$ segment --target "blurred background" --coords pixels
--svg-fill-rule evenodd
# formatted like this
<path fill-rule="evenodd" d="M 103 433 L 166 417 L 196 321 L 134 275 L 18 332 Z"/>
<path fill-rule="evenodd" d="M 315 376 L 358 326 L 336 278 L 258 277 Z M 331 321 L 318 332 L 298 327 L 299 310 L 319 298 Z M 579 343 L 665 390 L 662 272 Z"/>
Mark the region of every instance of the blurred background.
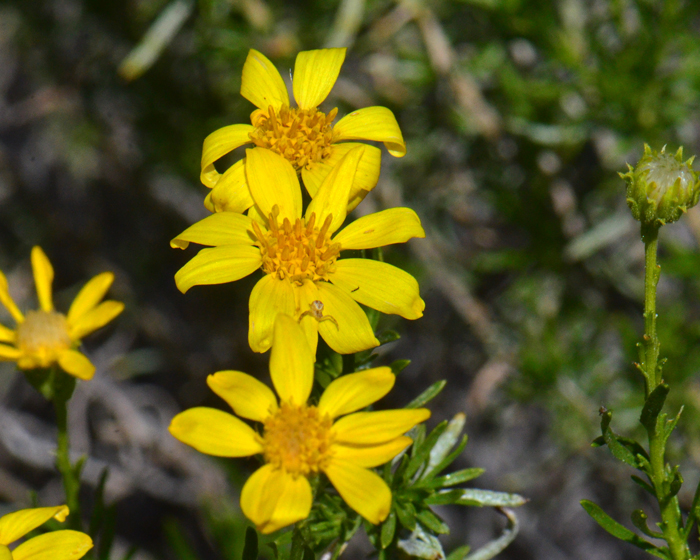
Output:
<path fill-rule="evenodd" d="M 247 343 L 247 299 L 256 278 L 178 293 L 172 276 L 198 249 L 170 250 L 168 240 L 208 213 L 201 204 L 208 190 L 199 183 L 199 163 L 204 136 L 224 125 L 248 122 L 253 106 L 239 95 L 241 71 L 249 47 L 263 51 L 286 77 L 299 50 L 336 46 L 350 47 L 341 75 L 324 108 L 338 107 L 341 116 L 359 107 L 382 104 L 394 110 L 409 149 L 403 160 L 384 154 L 379 185 L 357 210 L 363 214 L 400 204 L 413 207 L 422 218 L 428 237 L 386 250 L 386 259 L 417 276 L 427 305 L 424 318 L 414 322 L 383 316 L 379 328 L 399 330 L 403 338 L 381 348 L 380 364 L 403 357 L 412 359 L 384 406 L 402 406 L 438 379 L 448 379 L 448 389 L 433 402 L 433 424 L 465 411 L 470 442 L 457 465 L 487 468 L 474 486 L 523 494 L 532 501 L 520 509 L 521 535 L 499 558 L 525 560 L 641 559 L 647 556 L 607 535 L 581 510 L 579 499 L 593 499 L 628 527 L 630 511 L 644 505 L 654 521 L 654 510 L 629 476 L 632 471 L 589 443 L 599 434 L 599 406 L 613 410 L 615 431 L 640 438 L 641 379 L 631 365 L 642 330 L 643 246 L 624 199 L 624 184 L 617 174 L 640 157 L 644 142 L 675 151 L 681 143 L 687 156 L 700 152 L 700 4 L 690 0 L 132 0 L 4 0 L 0 5 L 0 264 L 21 307 L 35 306 L 28 252 L 40 244 L 54 264 L 57 308 L 65 309 L 88 277 L 108 269 L 117 274 L 110 296 L 128 305 L 115 324 L 86 340 L 86 351 L 99 368 L 94 381 L 79 384 L 71 409 L 71 435 L 75 451 L 86 454 L 84 499 L 89 503 L 104 467 L 110 467 L 105 496 L 116 506 L 115 559 L 135 545 L 137 559 L 216 560 L 239 558 L 245 524 L 238 507 L 238 488 L 255 464 L 203 457 L 171 438 L 165 429 L 173 415 L 187 406 L 225 406 L 206 388 L 205 376 L 221 369 L 239 369 L 267 379 L 267 356 L 252 354 Z M 671 391 L 668 410 L 686 407 L 670 452 L 687 480 L 679 499 L 688 508 L 700 473 L 700 274 L 700 210 L 661 232 L 660 335 Z M 61 501 L 61 486 L 53 468 L 54 423 L 51 409 L 7 363 L 0 372 L 0 494 L 5 510 L 30 503 L 32 490 L 45 504 Z M 493 510 L 441 508 L 453 532 L 442 539 L 447 551 L 466 542 L 476 547 L 499 535 L 504 522 Z M 362 556 L 362 542 L 347 554 Z"/>

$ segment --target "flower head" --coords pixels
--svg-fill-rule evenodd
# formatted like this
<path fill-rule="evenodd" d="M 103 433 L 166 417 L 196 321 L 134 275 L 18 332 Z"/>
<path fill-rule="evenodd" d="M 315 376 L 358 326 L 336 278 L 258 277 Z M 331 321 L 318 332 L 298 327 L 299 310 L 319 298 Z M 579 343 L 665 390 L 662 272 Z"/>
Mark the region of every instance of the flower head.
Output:
<path fill-rule="evenodd" d="M 388 314 L 397 314 L 408 319 L 421 318 L 424 307 L 416 280 L 405 272 L 384 262 L 355 258 L 339 259 L 342 251 L 352 249 L 371 249 L 425 235 L 418 216 L 409 208 L 394 208 L 363 217 L 337 232 L 346 217 L 348 196 L 365 148 L 359 147 L 348 152 L 326 178 L 303 216 L 300 185 L 291 164 L 269 150 L 258 148 L 247 150 L 247 177 L 256 206 L 252 217 L 232 212 L 216 213 L 195 224 L 171 241 L 171 247 L 185 248 L 191 242 L 214 247 L 201 251 L 175 274 L 176 285 L 184 293 L 195 285 L 217 284 L 237 280 L 261 268 L 265 274 L 251 292 L 249 342 L 254 351 L 263 352 L 269 349 L 275 316 L 280 312 L 294 316 L 304 328 L 311 350 L 315 353 L 319 332 L 334 350 L 340 353 L 352 353 L 379 345 L 360 303 Z"/>
<path fill-rule="evenodd" d="M 385 396 L 393 387 L 395 376 L 388 367 L 380 367 L 342 376 L 329 384 L 316 405 L 308 403 L 314 376 L 314 357 L 296 320 L 286 315 L 279 315 L 274 326 L 274 344 L 270 358 L 270 373 L 279 401 L 271 389 L 251 376 L 238 371 L 222 371 L 208 377 L 207 382 L 211 389 L 226 401 L 237 415 L 262 424 L 262 433 L 258 432 L 231 414 L 205 407 L 190 409 L 179 414 L 172 420 L 169 430 L 174 437 L 204 453 L 224 457 L 243 457 L 261 453 L 266 463 L 247 480 L 241 494 L 241 509 L 262 533 L 269 533 L 307 517 L 312 506 L 312 493 L 308 477 L 320 472 L 324 473 L 348 505 L 370 522 L 376 524 L 385 519 L 391 508 L 391 491 L 384 481 L 369 469 L 388 462 L 409 445 L 412 440 L 403 434 L 430 416 L 428 409 L 406 409 L 370 412 L 356 412 Z"/>
<path fill-rule="evenodd" d="M 674 155 L 665 152 L 665 147 L 658 153 L 645 144 L 643 156 L 634 168 L 628 165 L 628 172 L 619 176 L 627 181 L 627 202 L 635 218 L 645 224 L 655 224 L 660 225 L 677 221 L 687 210 L 695 205 L 700 198 L 700 181 L 697 174 L 692 167 L 693 157 L 683 163 L 682 156 L 682 146 Z"/>
<path fill-rule="evenodd" d="M 0 271 L 0 301 L 12 315 L 17 324 L 15 331 L 0 324 L 0 360 L 17 362 L 17 367 L 24 370 L 49 367 L 56 364 L 72 376 L 86 380 L 93 376 L 95 369 L 87 357 L 76 349 L 83 337 L 105 325 L 122 312 L 124 306 L 121 302 L 107 301 L 99 303 L 113 282 L 114 275 L 108 271 L 96 276 L 85 285 L 71 305 L 67 316 L 54 309 L 52 295 L 53 267 L 40 247 L 36 246 L 32 249 L 31 258 L 33 272 L 40 308 L 23 314 L 10 296 L 8 283 L 4 274 Z"/>
<path fill-rule="evenodd" d="M 27 540 L 11 551 L 8 546 L 52 518 L 62 522 L 66 519 L 70 509 L 66 506 L 55 506 L 20 510 L 6 515 L 0 518 L 0 560 L 45 560 L 49 558 L 53 560 L 77 560 L 85 555 L 93 546 L 93 542 L 89 536 L 81 532 L 70 530 L 62 530 L 45 533 Z"/>
<path fill-rule="evenodd" d="M 221 175 L 213 165 L 218 159 L 240 146 L 251 143 L 258 147 L 270 150 L 286 159 L 301 176 L 310 195 L 314 198 L 325 178 L 348 151 L 360 145 L 352 140 L 365 140 L 383 142 L 391 154 L 397 157 L 405 156 L 406 148 L 400 129 L 392 112 L 384 107 L 368 107 L 352 112 L 333 124 L 338 111 L 334 109 L 326 114 L 317 108 L 326 99 L 336 81 L 345 57 L 346 48 L 301 51 L 297 56 L 293 76 L 293 93 L 298 107 L 292 107 L 284 81 L 275 67 L 263 54 L 251 49 L 243 68 L 241 94 L 258 108 L 251 114 L 251 125 L 242 124 L 226 126 L 210 134 L 204 141 L 201 165 L 201 180 L 204 185 L 213 189 L 206 199 L 205 204 L 209 210 L 243 212 L 253 205 L 253 199 L 246 183 L 245 160 L 239 161 Z M 348 195 L 349 210 L 354 208 L 376 184 L 379 176 L 381 151 L 374 146 L 366 146 L 353 186 Z"/>

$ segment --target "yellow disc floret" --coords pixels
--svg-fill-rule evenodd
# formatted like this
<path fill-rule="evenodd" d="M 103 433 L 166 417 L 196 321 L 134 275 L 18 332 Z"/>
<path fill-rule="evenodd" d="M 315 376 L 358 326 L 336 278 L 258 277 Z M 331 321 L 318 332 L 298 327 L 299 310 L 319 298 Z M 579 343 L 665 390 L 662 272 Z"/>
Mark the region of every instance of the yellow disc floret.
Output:
<path fill-rule="evenodd" d="M 318 472 L 324 468 L 331 456 L 330 450 L 332 442 L 331 432 L 332 420 L 328 415 L 322 415 L 316 407 L 304 405 L 299 406 L 283 402 L 278 411 L 264 422 L 263 444 L 265 460 L 276 467 L 281 468 L 293 475 L 307 475 Z"/>
<path fill-rule="evenodd" d="M 257 223 L 253 222 L 253 231 L 261 251 L 263 271 L 268 274 L 275 274 L 280 280 L 285 278 L 302 285 L 305 279 L 315 280 L 328 280 L 328 274 L 333 272 L 335 262 L 340 251 L 340 244 L 331 242 L 328 232 L 333 217 L 329 214 L 321 227 L 316 228 L 316 216 L 313 212 L 308 219 L 299 218 L 292 224 L 287 217 L 280 225 L 277 221 L 279 209 L 275 206 L 272 213 L 268 216 L 269 230 L 264 233 Z"/>
<path fill-rule="evenodd" d="M 251 117 L 252 125 L 257 128 L 250 134 L 250 139 L 257 146 L 269 149 L 281 155 L 289 161 L 298 172 L 305 167 L 309 169 L 315 164 L 330 156 L 333 133 L 331 124 L 338 112 L 337 108 L 333 109 L 327 115 L 315 108 L 309 109 L 290 108 L 284 105 L 277 111 L 270 105 L 266 114 L 263 110 L 256 110 Z"/>
<path fill-rule="evenodd" d="M 17 363 L 19 368 L 23 369 L 42 368 L 48 367 L 57 361 L 59 356 L 72 345 L 66 318 L 63 314 L 53 311 L 36 310 L 28 312 L 23 322 L 18 326 L 16 343 L 18 348 L 23 352 Z"/>

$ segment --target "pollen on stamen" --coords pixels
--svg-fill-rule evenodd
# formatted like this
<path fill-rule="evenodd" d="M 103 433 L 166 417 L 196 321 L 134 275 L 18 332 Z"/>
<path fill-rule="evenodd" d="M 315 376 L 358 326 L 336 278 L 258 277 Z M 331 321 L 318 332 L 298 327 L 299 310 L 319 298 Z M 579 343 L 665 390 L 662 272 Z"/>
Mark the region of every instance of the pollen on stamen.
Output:
<path fill-rule="evenodd" d="M 63 352 L 71 347 L 72 343 L 68 330 L 67 318 L 62 314 L 54 311 L 48 312 L 39 310 L 26 312 L 25 320 L 17 327 L 17 346 L 22 352 L 22 356 L 18 361 L 18 366 L 22 369 L 29 369 L 43 367 L 47 367 L 56 362 L 58 358 Z"/>
<path fill-rule="evenodd" d="M 330 157 L 332 150 L 331 146 L 333 138 L 332 123 L 338 112 L 337 107 L 326 114 L 314 108 L 310 109 L 290 108 L 283 105 L 277 112 L 271 105 L 267 111 L 259 110 L 255 111 L 251 117 L 251 121 L 255 129 L 250 135 L 250 139 L 255 145 L 272 150 L 288 159 L 298 173 L 304 168 L 311 169 L 313 165 Z"/>

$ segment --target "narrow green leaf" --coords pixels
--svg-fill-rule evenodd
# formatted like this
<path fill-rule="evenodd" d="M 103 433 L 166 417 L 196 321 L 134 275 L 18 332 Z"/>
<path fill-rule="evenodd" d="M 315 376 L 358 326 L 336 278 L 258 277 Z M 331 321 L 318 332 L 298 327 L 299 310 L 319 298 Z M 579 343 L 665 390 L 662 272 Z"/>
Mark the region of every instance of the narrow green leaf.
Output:
<path fill-rule="evenodd" d="M 665 424 L 664 431 L 664 443 L 666 442 L 676 426 L 684 409 L 684 406 L 681 406 L 677 414 L 672 421 Z"/>
<path fill-rule="evenodd" d="M 591 444 L 591 447 L 600 447 L 605 445 L 605 441 L 603 437 L 599 436 L 595 438 Z"/>
<path fill-rule="evenodd" d="M 423 480 L 429 480 L 434 476 L 438 474 L 453 462 L 462 452 L 466 446 L 468 439 L 467 435 L 464 435 L 456 448 L 441 461 L 433 466 L 432 463 L 432 456 L 427 469 L 423 476 Z"/>
<path fill-rule="evenodd" d="M 454 550 L 447 556 L 446 560 L 464 560 L 471 548 L 469 545 L 463 545 Z"/>
<path fill-rule="evenodd" d="M 647 522 L 648 516 L 643 510 L 639 509 L 634 511 L 631 515 L 631 519 L 634 526 L 647 536 L 654 538 L 663 538 L 663 534 L 659 532 L 653 531 L 648 527 Z"/>
<path fill-rule="evenodd" d="M 482 475 L 486 471 L 482 468 L 468 468 L 443 476 L 437 477 L 426 482 L 422 481 L 415 485 L 417 487 L 440 488 L 444 488 L 454 486 L 474 479 Z"/>
<path fill-rule="evenodd" d="M 393 330 L 386 330 L 376 335 L 377 340 L 380 342 L 380 346 L 400 339 L 401 338 L 399 333 Z"/>
<path fill-rule="evenodd" d="M 665 383 L 662 383 L 653 390 L 647 399 L 643 407 L 640 417 L 640 421 L 647 431 L 654 434 L 656 433 L 657 423 L 657 418 L 664 404 L 669 391 L 669 385 Z"/>
<path fill-rule="evenodd" d="M 631 479 L 641 487 L 653 496 L 655 496 L 655 492 L 651 485 L 639 477 L 635 475 L 631 475 Z"/>
<path fill-rule="evenodd" d="M 622 525 L 611 518 L 597 505 L 587 500 L 582 500 L 580 503 L 589 515 L 606 531 L 618 539 L 633 545 L 657 557 L 667 560 L 671 560 L 667 547 L 659 548 L 644 540 Z"/>
<path fill-rule="evenodd" d="M 397 546 L 400 552 L 400 556 L 415 559 L 433 560 L 445 558 L 445 554 L 439 541 L 436 537 L 427 532 L 418 524 L 408 539 L 399 540 Z"/>
<path fill-rule="evenodd" d="M 408 404 L 405 408 L 413 409 L 422 407 L 433 399 L 442 391 L 445 386 L 447 382 L 444 379 L 433 384 L 427 389 L 417 397 Z"/>
<path fill-rule="evenodd" d="M 498 509 L 498 511 L 507 517 L 508 522 L 500 537 L 492 541 L 462 559 L 464 560 L 490 560 L 502 552 L 515 538 L 519 531 L 519 524 L 515 513 L 510 509 Z"/>
<path fill-rule="evenodd" d="M 427 505 L 437 505 L 450 504 L 454 503 L 458 501 L 462 498 L 463 491 L 458 489 L 456 490 L 450 490 L 438 492 L 433 494 L 424 500 L 423 499 L 423 503 Z"/>
<path fill-rule="evenodd" d="M 417 513 L 416 517 L 419 522 L 424 527 L 438 534 L 445 534 L 449 533 L 449 527 L 443 522 L 441 518 L 434 513 L 429 509 L 425 509 Z"/>
<path fill-rule="evenodd" d="M 423 478 L 432 474 L 433 476 L 439 473 L 443 469 L 437 470 L 436 466 L 441 465 L 457 442 L 466 422 L 466 415 L 458 413 L 449 422 L 446 430 L 440 437 L 430 452 L 430 458 L 427 469 L 425 471 Z M 446 466 L 451 463 L 445 463 Z"/>
<path fill-rule="evenodd" d="M 249 526 L 246 530 L 245 537 L 244 546 L 242 556 L 242 560 L 257 560 L 258 554 L 258 537 L 257 532 L 254 528 Z"/>
<path fill-rule="evenodd" d="M 416 527 L 416 513 L 413 504 L 409 502 L 402 502 L 396 501 L 395 506 L 397 517 L 400 524 L 405 528 L 411 531 L 414 531 Z"/>
<path fill-rule="evenodd" d="M 407 367 L 411 362 L 411 360 L 405 359 L 401 359 L 393 362 L 389 366 L 394 374 L 397 375 Z"/>
<path fill-rule="evenodd" d="M 391 511 L 387 518 L 382 525 L 381 532 L 380 540 L 382 549 L 387 548 L 393 541 L 396 530 L 396 524 L 397 520 L 395 511 Z"/>
<path fill-rule="evenodd" d="M 462 497 L 454 503 L 461 505 L 481 507 L 485 506 L 496 507 L 518 507 L 526 503 L 529 500 L 517 494 L 477 489 L 463 489 L 462 492 Z"/>
<path fill-rule="evenodd" d="M 437 426 L 423 442 L 417 445 L 414 442 L 412 457 L 407 467 L 404 475 L 406 479 L 410 479 L 428 460 L 439 439 L 448 427 L 448 421 L 443 421 Z"/>
<path fill-rule="evenodd" d="M 671 481 L 669 485 L 669 492 L 668 496 L 669 498 L 677 495 L 683 483 L 683 478 L 679 471 L 679 467 L 677 464 L 673 469 L 671 473 Z"/>

